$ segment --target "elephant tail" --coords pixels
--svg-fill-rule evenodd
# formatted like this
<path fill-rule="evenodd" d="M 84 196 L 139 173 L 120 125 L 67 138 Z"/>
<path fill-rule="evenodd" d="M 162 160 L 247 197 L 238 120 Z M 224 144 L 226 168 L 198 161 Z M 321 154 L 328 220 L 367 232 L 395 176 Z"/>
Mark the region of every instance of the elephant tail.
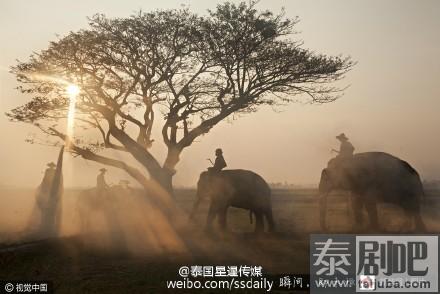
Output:
<path fill-rule="evenodd" d="M 419 195 L 420 194 L 419 196 L 421 200 L 422 203 L 425 203 L 427 199 L 426 197 L 426 193 L 423 185 L 420 181 Z"/>
<path fill-rule="evenodd" d="M 253 224 L 253 219 L 252 215 L 253 213 L 251 209 L 249 212 L 250 224 Z"/>

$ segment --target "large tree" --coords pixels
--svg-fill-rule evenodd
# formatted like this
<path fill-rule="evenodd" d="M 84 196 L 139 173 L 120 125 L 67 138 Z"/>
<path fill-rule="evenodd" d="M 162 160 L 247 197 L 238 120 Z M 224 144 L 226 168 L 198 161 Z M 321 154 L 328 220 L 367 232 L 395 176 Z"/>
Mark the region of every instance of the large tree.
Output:
<path fill-rule="evenodd" d="M 234 114 L 257 111 L 260 105 L 276 105 L 302 100 L 318 103 L 333 102 L 342 91 L 331 84 L 340 79 L 354 64 L 348 57 L 331 57 L 302 48 L 302 42 L 292 39 L 297 19 L 288 19 L 284 15 L 255 9 L 254 5 L 223 3 L 203 17 L 186 10 L 162 10 L 146 13 L 142 12 L 127 18 L 108 18 L 103 15 L 92 16 L 88 28 L 68 34 L 51 43 L 46 50 L 31 55 L 28 61 L 20 62 L 11 69 L 16 76 L 22 92 L 31 96 L 31 101 L 7 113 L 11 120 L 33 124 L 46 134 L 69 142 L 69 151 L 86 159 L 123 169 L 148 190 L 153 182 L 172 194 L 172 179 L 182 151 L 224 119 Z M 63 126 L 68 116 L 69 98 L 65 89 L 68 84 L 78 85 L 80 91 L 76 101 L 75 138 L 68 138 Z M 101 150 L 106 148 L 129 153 L 148 171 L 149 178 L 140 170 L 119 159 L 102 155 Z M 154 127 L 160 127 L 162 140 L 167 149 L 166 160 L 161 164 L 150 149 L 157 139 L 152 137 Z M 99 135 L 99 142 L 91 133 L 92 129 Z"/>

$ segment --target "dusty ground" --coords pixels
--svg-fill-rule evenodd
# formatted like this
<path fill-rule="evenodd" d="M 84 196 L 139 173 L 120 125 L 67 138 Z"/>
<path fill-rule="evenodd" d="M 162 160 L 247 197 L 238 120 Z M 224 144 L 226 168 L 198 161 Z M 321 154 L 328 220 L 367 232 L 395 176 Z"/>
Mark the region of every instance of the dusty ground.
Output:
<path fill-rule="evenodd" d="M 312 189 L 296 190 L 279 190 L 273 192 L 273 207 L 278 233 L 254 236 L 247 211 L 230 208 L 228 223 L 229 232 L 225 235 L 215 232 L 208 236 L 202 231 L 208 203 L 204 203 L 196 217 L 195 224 L 182 224 L 176 232 L 164 223 L 157 227 L 154 223 L 158 218 L 137 202 L 122 205 L 125 212 L 117 217 L 115 212 L 110 221 L 99 211 L 92 212 L 93 218 L 86 230 L 80 230 L 83 216 L 79 216 L 75 208 L 79 191 L 67 191 L 64 196 L 63 238 L 44 240 L 24 244 L 16 239 L 25 235 L 19 232 L 25 227 L 32 204 L 32 191 L 3 189 L 1 193 L 0 220 L 0 280 L 17 279 L 52 280 L 57 293 L 165 293 L 165 280 L 178 279 L 177 269 L 182 265 L 261 265 L 265 274 L 288 273 L 293 274 L 308 273 L 309 262 L 308 245 L 310 233 L 319 233 L 317 191 Z M 332 232 L 353 232 L 351 226 L 351 214 L 348 209 L 347 195 L 331 195 L 328 222 Z M 440 192 L 430 191 L 426 197 L 422 215 L 431 233 L 440 233 Z M 395 233 L 407 231 L 402 211 L 394 206 L 381 204 L 379 210 L 384 232 Z M 190 210 L 194 197 L 194 190 L 179 190 L 176 197 L 179 206 L 185 213 Z M 117 234 L 108 231 L 110 222 L 115 227 L 115 219 L 119 227 Z M 357 232 L 366 232 L 364 228 L 357 228 Z M 200 290 L 196 293 L 209 293 Z"/>

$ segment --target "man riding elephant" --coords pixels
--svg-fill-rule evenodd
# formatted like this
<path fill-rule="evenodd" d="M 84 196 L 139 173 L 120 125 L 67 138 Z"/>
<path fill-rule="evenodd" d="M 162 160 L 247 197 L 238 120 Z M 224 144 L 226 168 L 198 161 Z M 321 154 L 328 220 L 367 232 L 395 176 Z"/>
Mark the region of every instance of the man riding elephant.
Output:
<path fill-rule="evenodd" d="M 321 195 L 320 202 L 321 226 L 325 231 L 326 227 L 326 211 L 327 195 L 334 190 L 349 190 L 352 194 L 352 204 L 355 217 L 356 225 L 360 225 L 362 220 L 362 215 L 361 210 L 364 205 L 370 218 L 370 223 L 373 228 L 378 229 L 379 225 L 377 213 L 377 202 L 382 201 L 396 204 L 403 208 L 408 217 L 414 221 L 417 229 L 421 231 L 426 229 L 420 214 L 421 203 L 421 198 L 424 194 L 423 187 L 417 171 L 406 162 L 389 154 L 381 152 L 366 152 L 355 154 L 349 159 L 345 158 L 342 164 L 337 157 L 330 161 L 327 168 L 322 171 L 319 189 Z"/>
<path fill-rule="evenodd" d="M 354 147 L 349 140 L 347 136 L 343 133 L 339 134 L 341 135 L 336 136 L 336 140 L 337 139 L 341 142 L 339 151 L 334 149 L 332 150 L 337 153 L 338 153 L 337 157 L 340 158 L 351 158 L 353 155 L 355 149 Z"/>
<path fill-rule="evenodd" d="M 221 148 L 217 148 L 215 152 L 215 154 L 216 158 L 213 166 L 208 168 L 208 171 L 213 172 L 219 172 L 224 168 L 227 166 L 226 161 L 225 161 L 223 156 L 223 152 Z"/>
<path fill-rule="evenodd" d="M 349 163 L 353 156 L 355 148 L 354 147 L 349 140 L 347 136 L 343 133 L 335 137 L 340 141 L 340 146 L 339 150 L 332 149 L 332 151 L 337 153 L 337 155 L 334 159 L 329 161 L 328 166 L 330 168 L 332 168 L 343 167 L 345 163 Z"/>
<path fill-rule="evenodd" d="M 252 171 L 244 170 L 224 170 L 214 173 L 208 171 L 202 172 L 199 179 L 197 187 L 197 198 L 190 216 L 192 219 L 201 201 L 206 198 L 210 198 L 211 201 L 207 218 L 206 228 L 210 229 L 215 218 L 217 216 L 221 230 L 226 230 L 227 218 L 227 211 L 230 206 L 234 207 L 246 209 L 256 216 L 256 223 L 255 232 L 262 232 L 264 229 L 264 217 L 266 218 L 270 231 L 273 231 L 275 226 L 272 213 L 271 194 L 270 188 L 263 178 Z"/>

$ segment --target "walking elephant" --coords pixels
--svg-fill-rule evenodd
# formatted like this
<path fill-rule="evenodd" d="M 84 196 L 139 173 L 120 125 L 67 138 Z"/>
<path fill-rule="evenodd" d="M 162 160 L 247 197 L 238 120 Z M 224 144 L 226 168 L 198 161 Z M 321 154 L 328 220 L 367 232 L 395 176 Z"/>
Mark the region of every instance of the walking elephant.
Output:
<path fill-rule="evenodd" d="M 80 228 L 82 232 L 87 232 L 96 229 L 96 217 L 103 217 L 104 221 L 110 230 L 114 230 L 116 231 L 121 230 L 118 211 L 121 205 L 121 198 L 129 196 L 132 192 L 117 185 L 103 191 L 99 191 L 97 188 L 93 188 L 84 190 L 79 193 L 76 205 L 76 209 L 79 221 Z"/>
<path fill-rule="evenodd" d="M 333 190 L 347 190 L 351 192 L 352 196 L 352 208 L 354 213 L 356 226 L 362 224 L 362 209 L 364 205 L 367 210 L 371 226 L 376 229 L 379 227 L 377 212 L 377 202 L 380 201 L 397 204 L 404 210 L 409 220 L 413 220 L 417 230 L 424 231 L 425 227 L 420 214 L 421 198 L 424 194 L 423 187 L 419 175 L 416 170 L 406 162 L 389 154 L 381 152 L 367 152 L 355 154 L 352 158 L 342 159 L 335 158 L 330 161 L 327 168 L 322 171 L 319 187 L 320 196 L 320 222 L 322 230 L 326 230 L 326 217 L 327 195 Z"/>
<path fill-rule="evenodd" d="M 197 192 L 197 198 L 194 204 L 190 217 L 193 217 L 201 201 L 206 198 L 211 199 L 206 225 L 208 229 L 211 228 L 213 220 L 217 215 L 221 229 L 225 230 L 227 222 L 227 210 L 230 206 L 249 210 L 251 218 L 253 213 L 256 217 L 256 224 L 255 231 L 260 232 L 264 231 L 264 217 L 266 218 L 270 231 L 273 231 L 275 227 L 272 212 L 271 195 L 271 191 L 268 185 L 262 177 L 252 171 L 244 170 L 224 170 L 219 172 L 202 172 L 198 181 Z"/>

